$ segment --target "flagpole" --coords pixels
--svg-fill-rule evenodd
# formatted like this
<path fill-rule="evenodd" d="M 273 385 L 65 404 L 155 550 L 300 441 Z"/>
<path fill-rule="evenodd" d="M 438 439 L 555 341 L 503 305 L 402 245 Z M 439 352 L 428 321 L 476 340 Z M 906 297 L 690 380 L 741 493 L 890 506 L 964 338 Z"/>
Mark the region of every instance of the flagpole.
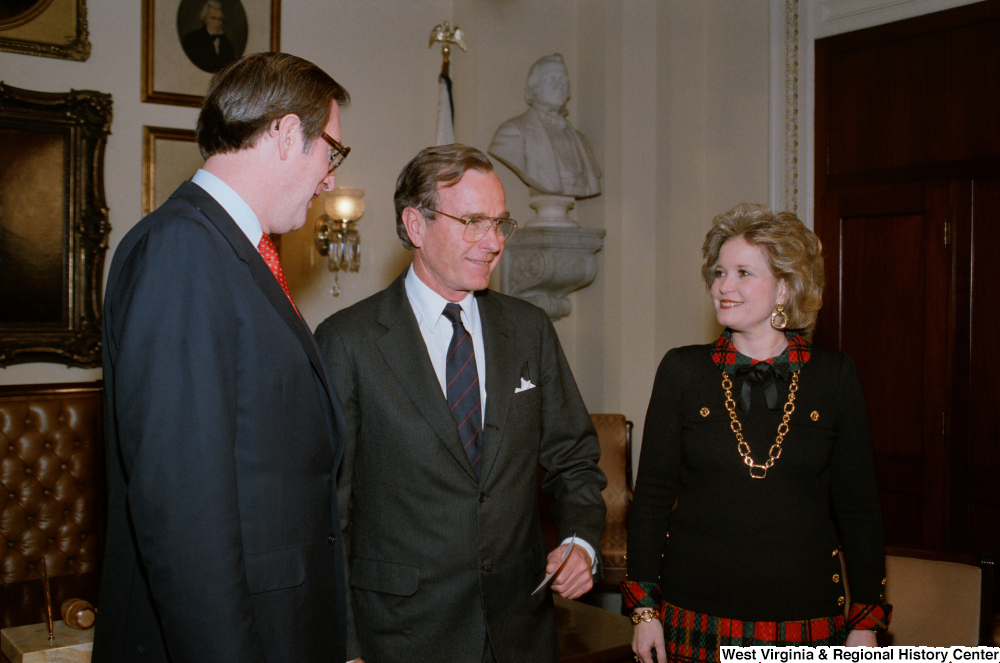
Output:
<path fill-rule="evenodd" d="M 450 76 L 450 65 L 451 43 L 459 46 L 463 51 L 467 50 L 465 45 L 464 34 L 458 26 L 452 27 L 447 20 L 433 28 L 430 35 L 429 48 L 436 43 L 442 43 L 442 66 L 438 81 L 439 86 L 437 128 L 437 145 L 442 145 L 454 143 L 454 107 L 452 95 L 452 82 Z"/>

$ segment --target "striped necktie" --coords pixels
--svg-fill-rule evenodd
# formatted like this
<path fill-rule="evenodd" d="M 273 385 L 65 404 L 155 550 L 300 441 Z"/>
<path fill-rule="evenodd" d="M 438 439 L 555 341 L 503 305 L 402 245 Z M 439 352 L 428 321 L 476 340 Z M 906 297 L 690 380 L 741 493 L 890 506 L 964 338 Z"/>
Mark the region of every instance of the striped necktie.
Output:
<path fill-rule="evenodd" d="M 456 421 L 460 438 L 477 477 L 480 473 L 482 450 L 482 423 L 480 386 L 472 339 L 461 320 L 461 309 L 458 304 L 448 303 L 442 313 L 453 323 L 453 336 L 449 346 L 446 364 L 447 399 L 450 410 Z"/>

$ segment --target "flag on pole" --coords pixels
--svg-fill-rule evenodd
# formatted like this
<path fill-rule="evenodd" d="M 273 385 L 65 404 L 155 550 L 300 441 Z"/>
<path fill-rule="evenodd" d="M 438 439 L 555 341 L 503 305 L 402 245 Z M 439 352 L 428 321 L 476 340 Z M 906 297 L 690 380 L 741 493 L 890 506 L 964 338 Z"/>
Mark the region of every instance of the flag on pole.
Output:
<path fill-rule="evenodd" d="M 442 72 L 439 76 L 439 92 L 437 126 L 437 145 L 445 145 L 455 143 L 454 132 L 454 109 L 452 97 L 452 81 L 447 73 Z"/>
<path fill-rule="evenodd" d="M 455 142 L 454 131 L 454 108 L 452 96 L 452 82 L 450 76 L 450 62 L 451 44 L 455 44 L 464 51 L 466 50 L 464 35 L 458 25 L 453 29 L 447 20 L 433 27 L 430 34 L 429 47 L 437 43 L 442 44 L 442 66 L 439 78 L 439 89 L 436 145 L 447 145 Z"/>

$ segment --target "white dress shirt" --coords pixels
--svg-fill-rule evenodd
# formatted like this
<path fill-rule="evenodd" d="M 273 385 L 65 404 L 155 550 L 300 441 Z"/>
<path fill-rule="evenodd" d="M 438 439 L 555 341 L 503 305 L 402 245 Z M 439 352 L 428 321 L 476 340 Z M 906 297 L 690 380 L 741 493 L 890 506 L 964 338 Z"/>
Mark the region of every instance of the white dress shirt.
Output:
<path fill-rule="evenodd" d="M 415 315 L 437 378 L 447 400 L 446 362 L 448 350 L 453 333 L 453 324 L 442 312 L 449 301 L 434 291 L 419 278 L 411 265 L 404 281 L 407 296 Z M 486 392 L 486 366 L 482 327 L 477 301 L 473 293 L 469 293 L 462 301 L 456 302 L 462 309 L 461 318 L 466 329 L 472 337 L 480 389 L 482 409 L 482 419 L 485 424 Z M 575 543 L 585 549 L 592 559 L 591 572 L 596 574 L 597 562 L 594 546 L 578 537 Z M 572 541 L 571 537 L 564 540 L 564 544 Z M 519 385 L 509 385 L 512 390 Z"/>
<path fill-rule="evenodd" d="M 250 206 L 228 185 L 216 176 L 200 168 L 191 180 L 218 202 L 233 219 L 256 249 L 263 235 L 262 227 L 256 214 Z"/>
<path fill-rule="evenodd" d="M 443 315 L 444 308 L 450 302 L 429 287 L 415 274 L 415 270 L 410 266 L 404 282 L 407 296 L 415 315 L 437 378 L 447 400 L 446 362 L 448 350 L 453 334 L 453 326 L 450 320 Z M 473 294 L 469 293 L 462 301 L 456 302 L 462 309 L 461 315 L 462 323 L 472 337 L 481 398 L 481 421 L 485 422 L 486 391 L 485 380 L 486 366 L 482 327 L 480 319 L 478 305 Z"/>

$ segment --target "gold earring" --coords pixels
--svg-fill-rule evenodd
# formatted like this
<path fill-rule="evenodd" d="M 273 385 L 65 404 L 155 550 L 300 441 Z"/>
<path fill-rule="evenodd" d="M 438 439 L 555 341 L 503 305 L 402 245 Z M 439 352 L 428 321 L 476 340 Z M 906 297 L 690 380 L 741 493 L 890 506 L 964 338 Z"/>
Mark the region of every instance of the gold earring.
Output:
<path fill-rule="evenodd" d="M 781 303 L 777 303 L 775 310 L 770 317 L 770 325 L 776 330 L 784 330 L 787 325 L 787 316 L 784 309 L 784 305 Z M 776 321 L 780 317 L 780 324 Z"/>

